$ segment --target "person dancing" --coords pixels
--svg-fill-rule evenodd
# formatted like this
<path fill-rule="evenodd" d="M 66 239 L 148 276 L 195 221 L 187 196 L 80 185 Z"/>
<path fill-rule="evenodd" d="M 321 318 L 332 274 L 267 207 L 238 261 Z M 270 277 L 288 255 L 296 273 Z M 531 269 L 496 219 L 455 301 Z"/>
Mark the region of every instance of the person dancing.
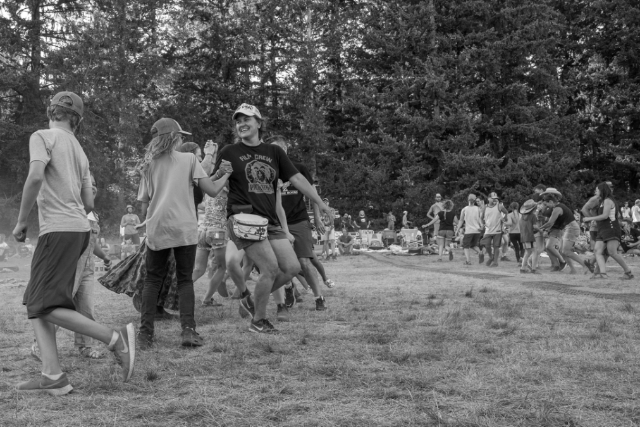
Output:
<path fill-rule="evenodd" d="M 221 168 L 224 173 L 221 179 L 213 182 L 203 170 L 195 155 L 176 151 L 182 142 L 183 135 L 188 135 L 174 119 L 163 118 L 154 123 L 151 130 L 152 140 L 148 145 L 141 167 L 141 178 L 137 200 L 142 203 L 142 211 L 147 229 L 146 276 L 142 295 L 141 318 L 141 328 L 139 334 L 139 345 L 142 350 L 148 349 L 154 342 L 154 322 L 158 297 L 168 269 L 168 260 L 172 251 L 175 258 L 183 346 L 202 346 L 203 340 L 195 330 L 196 326 L 194 312 L 195 299 L 192 276 L 198 238 L 193 186 L 197 184 L 202 191 L 212 197 L 218 196 L 232 171 L 226 164 Z"/>
<path fill-rule="evenodd" d="M 606 261 L 604 257 L 605 248 L 611 258 L 612 258 L 623 268 L 624 274 L 620 279 L 627 280 L 632 280 L 634 276 L 627 265 L 624 259 L 618 252 L 621 236 L 619 221 L 620 214 L 614 198 L 611 189 L 607 183 L 603 182 L 596 187 L 595 196 L 599 197 L 601 201 L 597 216 L 586 217 L 584 221 L 596 221 L 598 229 L 597 233 L 595 249 L 596 253 L 596 258 L 599 268 L 599 272 L 593 273 L 592 278 L 607 278 L 606 267 Z"/>
<path fill-rule="evenodd" d="M 255 303 L 249 294 L 243 297 L 239 308 L 241 315 L 253 317 L 248 330 L 258 333 L 276 333 L 277 331 L 265 315 L 270 294 L 281 287 L 300 271 L 300 264 L 290 243 L 278 220 L 276 212 L 276 195 L 278 180 L 286 181 L 319 206 L 323 213 L 331 215 L 331 210 L 324 204 L 311 184 L 297 170 L 280 147 L 262 143 L 262 137 L 265 131 L 265 123 L 258 109 L 251 104 L 241 104 L 231 116 L 235 123 L 235 129 L 240 142 L 223 148 L 216 163 L 216 169 L 231 164 L 233 172 L 229 178 L 229 190 L 227 209 L 227 229 L 230 239 L 227 244 L 227 260 L 236 258 L 237 252 L 244 249 L 248 257 L 253 261 L 260 271 L 260 275 L 255 287 Z M 241 213 L 249 213 L 268 219 L 267 237 L 260 240 L 252 240 L 237 236 L 234 231 L 234 217 Z"/>

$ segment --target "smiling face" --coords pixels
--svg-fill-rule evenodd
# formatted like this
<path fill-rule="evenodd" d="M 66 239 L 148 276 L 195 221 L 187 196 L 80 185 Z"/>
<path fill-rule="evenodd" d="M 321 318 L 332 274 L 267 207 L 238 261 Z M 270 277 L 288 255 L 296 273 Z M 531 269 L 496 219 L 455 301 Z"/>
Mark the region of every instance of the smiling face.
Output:
<path fill-rule="evenodd" d="M 261 126 L 257 119 L 253 116 L 247 116 L 243 114 L 238 114 L 235 120 L 235 124 L 237 135 L 241 138 L 245 140 L 249 140 L 258 135 L 259 130 Z"/>
<path fill-rule="evenodd" d="M 435 199 L 437 203 L 440 203 L 442 200 L 442 196 L 440 194 L 436 194 Z"/>

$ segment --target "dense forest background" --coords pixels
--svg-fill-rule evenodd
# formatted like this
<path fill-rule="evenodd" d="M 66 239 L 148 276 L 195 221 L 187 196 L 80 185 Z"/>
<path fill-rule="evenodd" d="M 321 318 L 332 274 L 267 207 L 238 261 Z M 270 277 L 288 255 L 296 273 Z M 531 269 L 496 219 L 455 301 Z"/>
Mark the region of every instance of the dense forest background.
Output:
<path fill-rule="evenodd" d="M 322 191 L 342 213 L 366 210 L 370 218 L 382 218 L 383 212 L 408 210 L 411 218 L 421 223 L 437 191 L 453 199 L 459 209 L 470 191 L 487 194 L 495 189 L 506 202 L 523 201 L 537 182 L 558 188 L 572 205 L 579 206 L 600 180 L 612 179 L 618 200 L 634 200 L 639 196 L 640 116 L 640 6 L 636 0 L 244 0 L 144 0 L 140 1 L 4 0 L 0 5 L 0 232 L 9 234 L 17 216 L 21 191 L 28 169 L 28 138 L 33 131 L 47 126 L 45 111 L 49 98 L 59 90 L 73 90 L 85 99 L 86 116 L 78 134 L 100 188 L 96 204 L 105 231 L 115 233 L 125 206 L 135 201 L 138 180 L 132 170 L 150 137 L 150 125 L 161 116 L 176 118 L 201 146 L 210 138 L 222 145 L 232 142 L 231 111 L 242 102 L 254 103 L 268 118 L 268 132 L 286 135 L 292 143 L 291 155 L 308 164 Z M 37 234 L 35 211 L 30 234 Z"/>

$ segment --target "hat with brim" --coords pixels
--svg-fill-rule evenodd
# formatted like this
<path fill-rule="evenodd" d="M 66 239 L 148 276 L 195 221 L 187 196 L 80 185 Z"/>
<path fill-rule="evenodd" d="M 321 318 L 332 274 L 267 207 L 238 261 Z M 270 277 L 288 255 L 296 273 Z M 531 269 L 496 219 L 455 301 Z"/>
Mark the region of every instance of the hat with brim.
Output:
<path fill-rule="evenodd" d="M 520 213 L 523 214 L 527 214 L 531 212 L 535 209 L 537 208 L 537 203 L 532 199 L 528 199 L 523 205 L 520 209 Z"/>
<path fill-rule="evenodd" d="M 153 136 L 158 136 L 175 132 L 179 133 L 183 135 L 193 135 L 190 133 L 182 130 L 181 126 L 174 119 L 168 118 L 162 118 L 155 122 L 151 128 L 151 132 Z"/>
<path fill-rule="evenodd" d="M 557 189 L 553 188 L 549 187 L 551 188 L 547 188 L 541 195 L 552 194 L 562 197 L 562 195 Z"/>
<path fill-rule="evenodd" d="M 254 116 L 260 119 L 262 119 L 262 117 L 259 110 L 254 106 L 249 104 L 243 103 L 236 109 L 232 117 L 232 120 L 235 120 L 238 114 L 242 114 L 246 116 Z"/>
<path fill-rule="evenodd" d="M 84 108 L 82 99 L 76 94 L 72 92 L 67 91 L 63 91 L 56 94 L 52 99 L 50 105 L 53 106 L 60 106 L 71 110 L 78 114 L 81 118 L 83 115 Z"/>
<path fill-rule="evenodd" d="M 499 199 L 499 198 L 496 192 L 492 192 L 491 194 L 490 192 L 489 198 L 492 199 Z"/>

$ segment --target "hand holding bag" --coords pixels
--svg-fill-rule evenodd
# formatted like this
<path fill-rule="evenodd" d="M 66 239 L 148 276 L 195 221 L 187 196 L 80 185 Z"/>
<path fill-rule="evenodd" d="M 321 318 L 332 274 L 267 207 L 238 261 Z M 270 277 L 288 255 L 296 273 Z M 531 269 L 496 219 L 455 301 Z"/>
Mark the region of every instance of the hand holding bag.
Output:
<path fill-rule="evenodd" d="M 239 238 L 249 240 L 260 241 L 267 238 L 267 232 L 268 220 L 260 216 L 251 214 L 240 213 L 232 216 L 233 232 Z"/>

